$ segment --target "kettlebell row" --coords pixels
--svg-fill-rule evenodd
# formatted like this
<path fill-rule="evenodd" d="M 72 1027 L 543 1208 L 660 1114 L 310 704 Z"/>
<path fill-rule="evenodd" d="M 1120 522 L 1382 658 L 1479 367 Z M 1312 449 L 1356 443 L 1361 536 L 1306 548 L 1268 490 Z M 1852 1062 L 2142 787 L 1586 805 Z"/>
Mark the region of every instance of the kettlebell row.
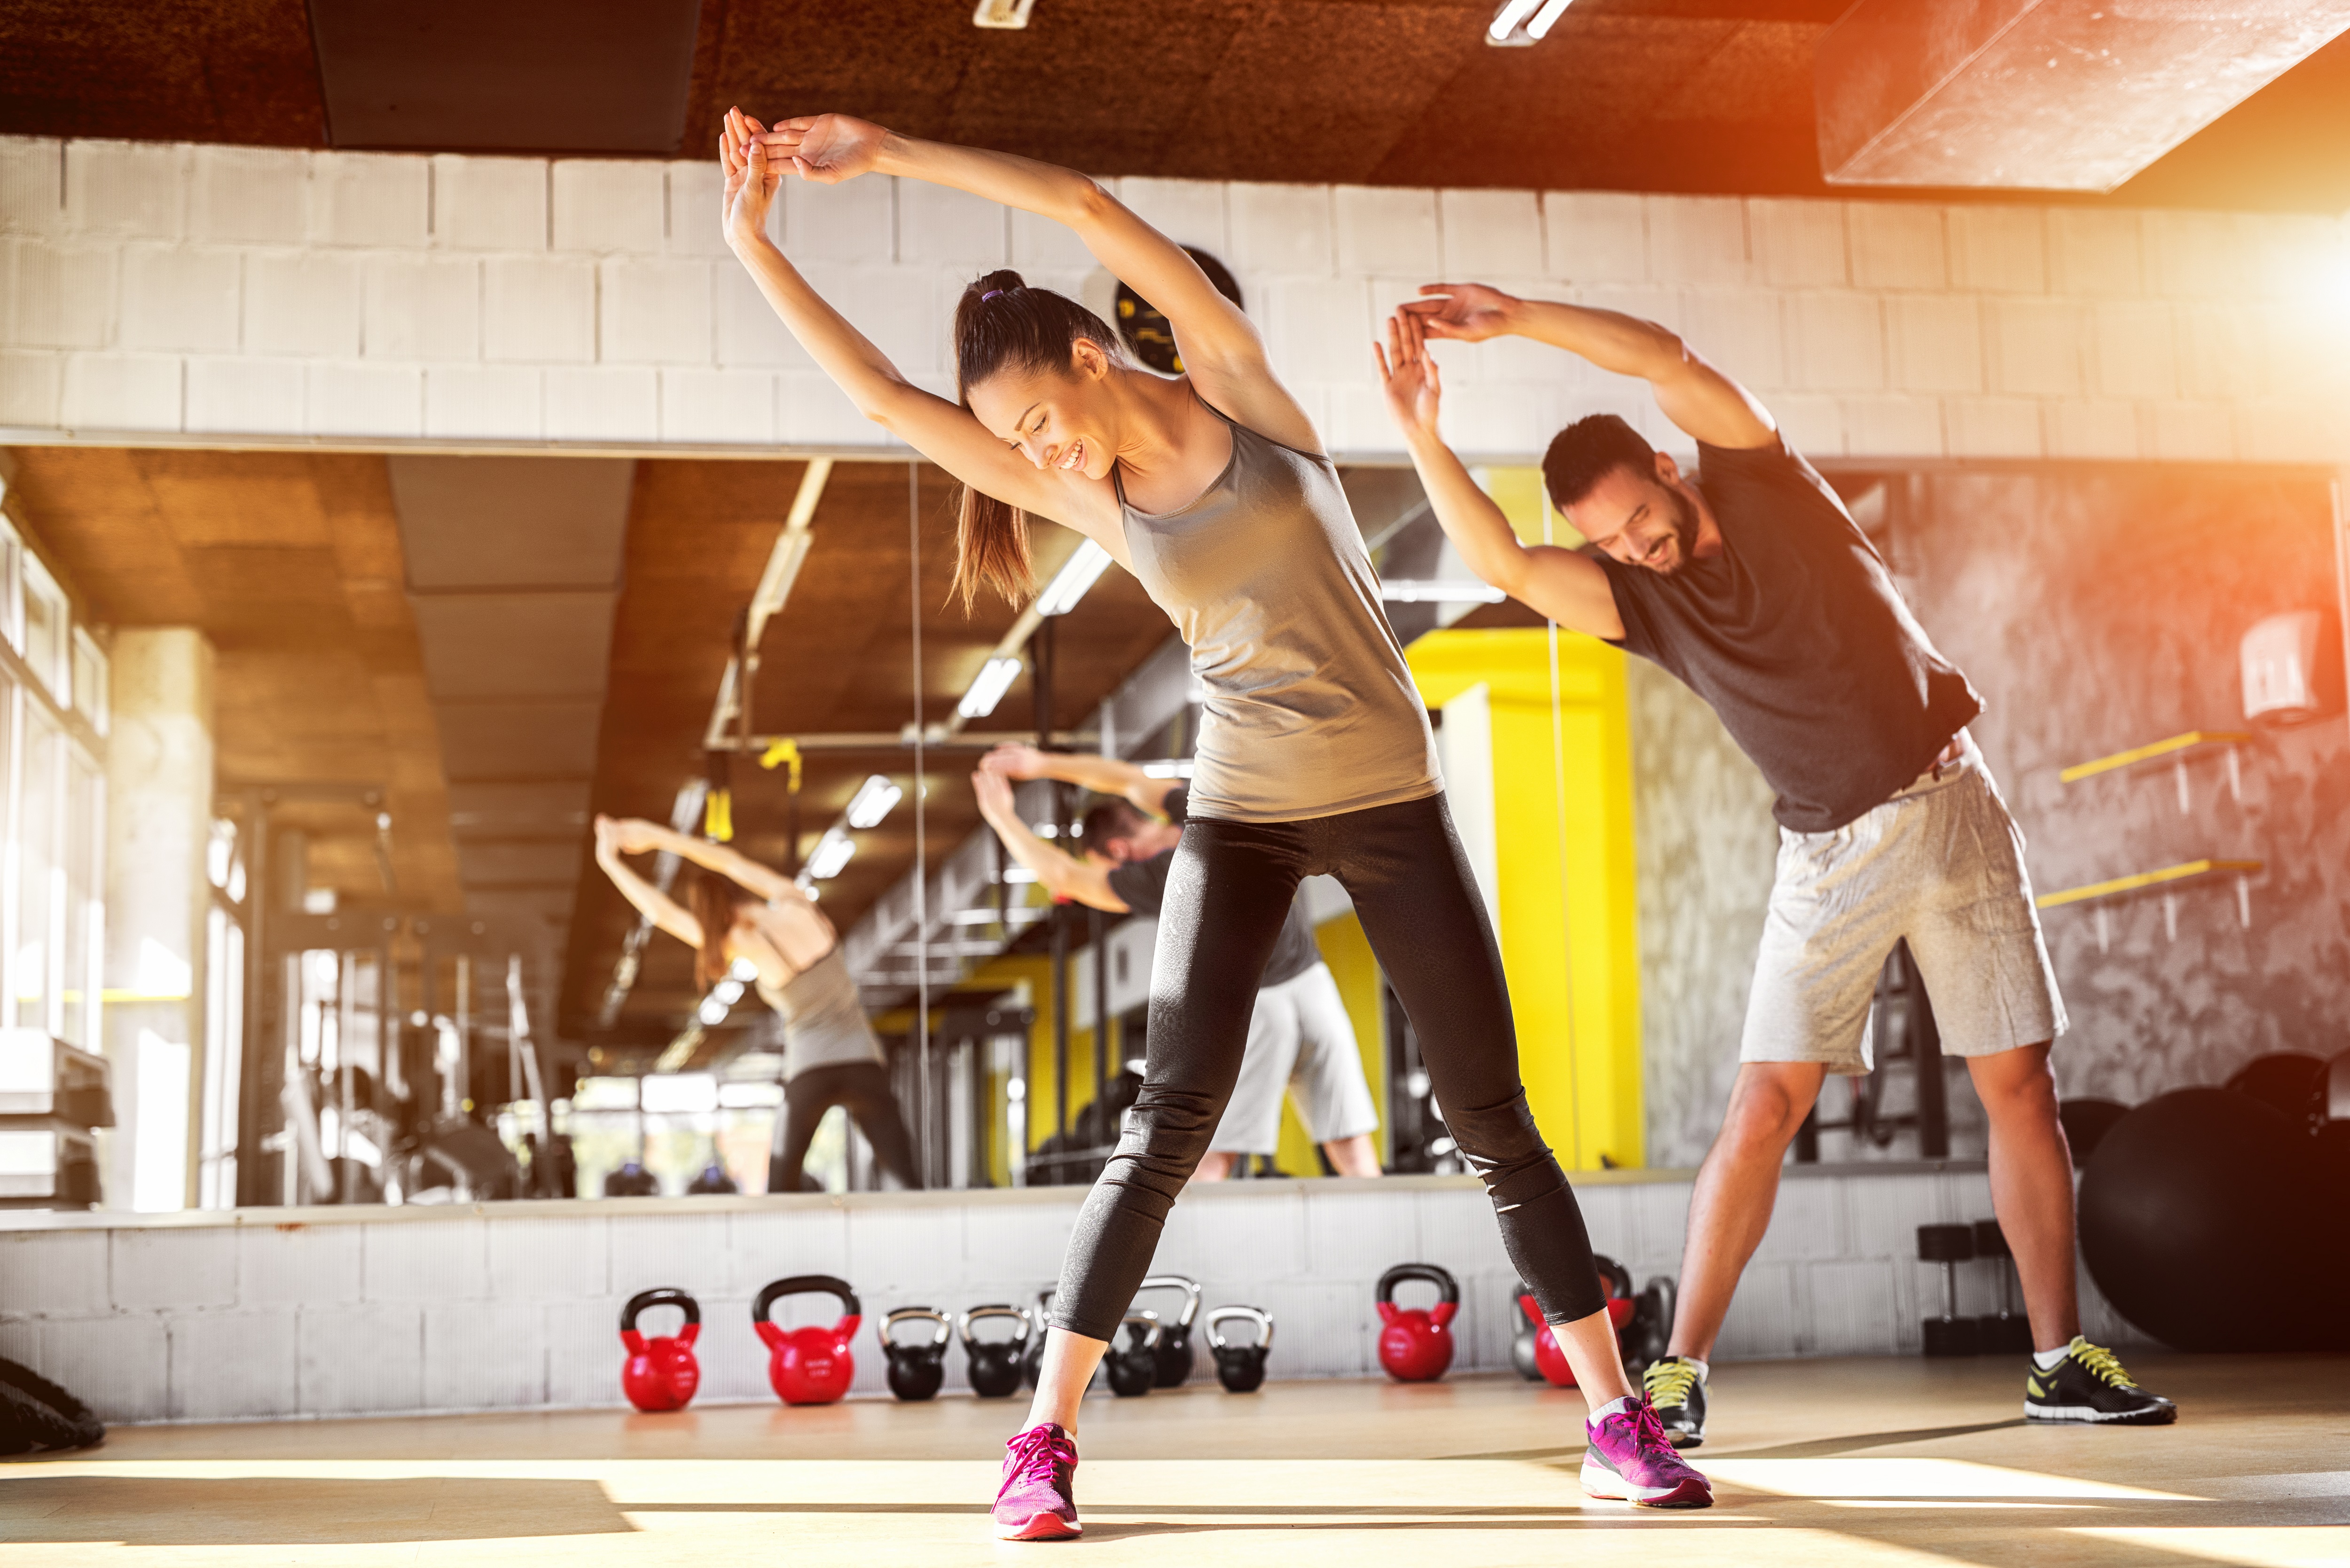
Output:
<path fill-rule="evenodd" d="M 1045 1291 L 1033 1310 L 1001 1303 L 973 1306 L 956 1319 L 931 1306 L 904 1306 L 889 1312 L 875 1326 L 889 1364 L 887 1381 L 895 1397 L 909 1402 L 931 1399 L 943 1386 L 948 1351 L 957 1339 L 963 1346 L 971 1387 L 981 1397 L 1006 1397 L 1036 1382 L 1052 1293 Z M 753 1326 L 769 1351 L 769 1383 L 786 1406 L 824 1405 L 840 1399 L 855 1379 L 854 1338 L 863 1321 L 861 1302 L 846 1281 L 813 1273 L 779 1279 L 762 1288 L 752 1305 Z M 702 1328 L 699 1303 L 687 1291 L 661 1287 L 631 1296 L 621 1314 L 622 1390 L 635 1407 L 649 1412 L 676 1411 L 691 1402 L 700 1385 L 700 1368 L 694 1347 Z M 1183 1300 L 1169 1318 L 1141 1307 L 1128 1314 L 1102 1366 L 1115 1394 L 1129 1397 L 1185 1382 L 1193 1368 L 1192 1332 L 1203 1295 L 1197 1282 L 1176 1274 L 1147 1278 L 1139 1291 L 1181 1291 Z M 1223 1386 L 1233 1392 L 1251 1392 L 1262 1384 L 1273 1332 L 1273 1316 L 1258 1307 L 1232 1304 L 1209 1313 L 1205 1333 Z M 832 1294 L 846 1309 L 831 1324 L 785 1330 L 770 1320 L 774 1304 L 787 1296 L 809 1293 Z M 685 1320 L 673 1334 L 647 1336 L 637 1327 L 640 1315 L 658 1307 L 677 1307 Z M 1256 1325 L 1253 1343 L 1225 1337 L 1218 1325 L 1243 1318 Z M 1014 1325 L 1009 1337 L 982 1336 L 973 1327 L 994 1321 Z"/>

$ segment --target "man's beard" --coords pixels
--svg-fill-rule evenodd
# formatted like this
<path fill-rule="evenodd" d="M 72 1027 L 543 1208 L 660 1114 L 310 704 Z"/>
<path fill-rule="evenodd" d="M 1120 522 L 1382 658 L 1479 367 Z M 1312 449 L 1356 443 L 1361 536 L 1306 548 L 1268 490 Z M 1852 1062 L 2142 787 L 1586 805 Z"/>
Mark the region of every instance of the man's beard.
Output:
<path fill-rule="evenodd" d="M 1664 576 L 1675 574 L 1693 559 L 1700 529 L 1700 517 L 1694 503 L 1678 487 L 1667 491 L 1670 506 L 1671 524 L 1678 546 L 1672 566 L 1665 570 Z"/>

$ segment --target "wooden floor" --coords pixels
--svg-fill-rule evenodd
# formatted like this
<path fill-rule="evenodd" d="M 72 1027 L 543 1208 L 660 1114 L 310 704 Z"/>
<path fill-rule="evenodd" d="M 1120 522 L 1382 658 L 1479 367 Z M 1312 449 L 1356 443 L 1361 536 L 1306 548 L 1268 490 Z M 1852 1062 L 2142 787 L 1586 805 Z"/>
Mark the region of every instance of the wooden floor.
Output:
<path fill-rule="evenodd" d="M 2182 1404 L 2178 1425 L 2152 1429 L 2025 1428 L 2018 1364 L 1863 1360 L 1734 1365 L 1715 1373 L 1711 1441 L 1697 1454 L 1718 1489 L 1712 1511 L 1666 1515 L 1585 1499 L 1576 1486 L 1578 1397 L 1487 1376 L 1412 1386 L 1365 1382 L 1274 1385 L 1250 1397 L 1197 1386 L 1128 1402 L 1099 1395 L 1087 1406 L 1078 1493 L 1087 1533 L 1071 1545 L 1005 1545 L 989 1538 L 987 1511 L 1014 1406 L 950 1397 L 921 1407 L 862 1400 L 826 1408 L 715 1407 L 663 1417 L 583 1413 L 120 1429 L 90 1455 L 0 1467 L 0 1560 L 12 1568 L 47 1564 L 562 1563 L 572 1568 L 936 1564 L 1078 1557 L 1087 1563 L 1282 1564 L 1712 1564 L 1737 1568 L 2106 1563 L 2140 1567 L 2350 1563 L 2350 1357 L 2142 1357 L 2132 1369 Z"/>

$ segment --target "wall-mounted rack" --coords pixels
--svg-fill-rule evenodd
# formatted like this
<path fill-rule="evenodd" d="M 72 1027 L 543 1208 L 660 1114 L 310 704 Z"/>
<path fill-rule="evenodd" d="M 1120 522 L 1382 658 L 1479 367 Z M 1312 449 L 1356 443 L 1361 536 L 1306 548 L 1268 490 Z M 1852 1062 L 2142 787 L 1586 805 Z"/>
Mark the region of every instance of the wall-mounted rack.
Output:
<path fill-rule="evenodd" d="M 2171 759 L 2181 814 L 2191 811 L 2192 799 L 2186 764 L 2190 754 L 2206 748 L 2223 748 L 2230 798 L 2241 803 L 2241 783 L 2238 747 L 2254 739 L 2249 732 L 2210 732 L 2197 730 L 2061 769 L 2060 782 L 2068 784 L 2096 775 L 2165 758 Z"/>
<path fill-rule="evenodd" d="M 2106 900 L 2157 889 L 2162 891 L 2167 935 L 2175 940 L 2177 933 L 2177 890 L 2183 885 L 2219 876 L 2234 875 L 2240 923 L 2250 929 L 2250 877 L 2264 870 L 2264 861 L 2209 857 L 2042 895 L 2035 902 L 2043 909 L 2079 903 L 2096 902 L 2097 936 L 2101 952 L 2108 950 L 2110 938 Z"/>

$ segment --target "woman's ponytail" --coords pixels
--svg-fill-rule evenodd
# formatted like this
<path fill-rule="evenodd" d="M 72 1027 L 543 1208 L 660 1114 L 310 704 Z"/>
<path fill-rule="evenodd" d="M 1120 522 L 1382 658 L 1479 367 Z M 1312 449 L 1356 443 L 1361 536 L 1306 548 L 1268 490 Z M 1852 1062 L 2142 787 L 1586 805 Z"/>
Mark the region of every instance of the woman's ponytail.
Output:
<path fill-rule="evenodd" d="M 1117 332 L 1087 307 L 1052 290 L 1029 287 L 1017 271 L 1003 268 L 985 274 L 967 287 L 955 311 L 954 327 L 959 396 L 968 410 L 971 387 L 1002 371 L 1067 370 L 1077 341 L 1093 341 L 1114 363 L 1130 363 Z M 1035 581 L 1027 514 L 1006 502 L 966 486 L 959 507 L 954 587 L 968 612 L 983 587 L 1016 605 L 1034 592 Z"/>

